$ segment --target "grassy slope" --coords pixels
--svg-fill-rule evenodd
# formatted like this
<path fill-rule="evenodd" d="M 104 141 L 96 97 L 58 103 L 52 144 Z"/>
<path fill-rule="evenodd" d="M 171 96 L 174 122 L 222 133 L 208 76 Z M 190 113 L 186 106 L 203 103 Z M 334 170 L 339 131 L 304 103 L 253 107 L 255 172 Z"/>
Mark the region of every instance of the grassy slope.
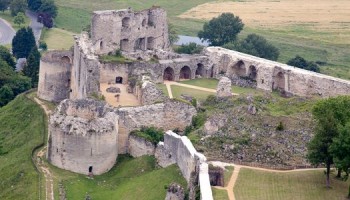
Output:
<path fill-rule="evenodd" d="M 223 190 L 217 189 L 213 187 L 212 188 L 213 196 L 215 200 L 229 200 L 228 195 L 226 190 Z"/>
<path fill-rule="evenodd" d="M 66 189 L 68 199 L 83 199 L 88 193 L 93 200 L 103 199 L 135 199 L 154 200 L 158 199 L 160 200 L 165 198 L 166 191 L 164 187 L 173 182 L 179 183 L 186 187 L 186 183 L 179 170 L 175 165 L 166 168 L 156 169 L 155 166 L 155 158 L 150 156 L 144 156 L 136 159 L 120 155 L 116 166 L 109 172 L 100 176 L 95 176 L 94 179 L 88 179 L 86 176 L 73 173 L 53 167 L 52 168 L 56 177 L 60 177 L 55 182 L 61 181 Z"/>
<path fill-rule="evenodd" d="M 43 33 L 42 37 L 48 45 L 48 49 L 62 50 L 66 50 L 70 49 L 73 45 L 74 44 L 73 33 L 60 29 L 54 28 L 53 29 L 45 30 Z"/>
<path fill-rule="evenodd" d="M 248 169 L 241 169 L 234 190 L 236 199 L 247 199 L 252 200 L 256 199 L 263 200 L 271 200 L 278 199 L 291 200 L 293 199 L 306 200 L 345 199 L 347 192 L 349 181 L 347 183 L 340 180 L 332 179 L 331 183 L 332 187 L 331 189 L 325 189 L 325 177 L 322 170 L 318 171 L 297 172 L 289 173 L 284 173 L 266 172 Z"/>
<path fill-rule="evenodd" d="M 41 143 L 43 138 L 44 122 L 44 114 L 38 105 L 22 95 L 21 95 L 4 107 L 0 108 L 0 138 L 3 138 L 3 143 L 4 151 L 8 151 L 8 154 L 0 156 L 0 199 L 37 199 L 39 194 L 38 184 L 38 174 L 31 160 L 31 153 L 33 148 Z"/>

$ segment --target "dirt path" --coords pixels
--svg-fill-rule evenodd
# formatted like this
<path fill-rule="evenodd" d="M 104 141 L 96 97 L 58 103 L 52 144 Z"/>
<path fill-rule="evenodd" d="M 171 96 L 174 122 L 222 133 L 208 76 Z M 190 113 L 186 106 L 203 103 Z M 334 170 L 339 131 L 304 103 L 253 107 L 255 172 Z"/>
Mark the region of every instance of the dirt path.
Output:
<path fill-rule="evenodd" d="M 42 161 L 44 160 L 47 148 L 47 146 L 46 146 L 40 150 L 37 154 L 37 158 L 35 159 L 37 167 L 38 167 L 40 171 L 44 174 L 45 182 L 45 188 L 46 200 L 54 200 L 54 183 L 52 174 L 49 169 L 45 164 L 46 163 Z M 45 113 L 47 116 L 48 118 L 51 113 L 50 109 L 40 100 L 38 98 L 34 97 L 34 101 L 40 105 L 43 109 Z"/>
<path fill-rule="evenodd" d="M 168 82 L 164 82 L 164 83 L 166 86 L 168 93 L 169 98 L 172 99 L 173 99 L 173 96 L 171 88 L 171 83 L 167 81 Z"/>
<path fill-rule="evenodd" d="M 219 166 L 223 167 L 228 166 L 234 166 L 234 170 L 232 174 L 229 182 L 227 186 L 226 187 L 222 187 L 216 186 L 214 188 L 222 190 L 226 190 L 228 194 L 229 200 L 235 200 L 234 192 L 233 189 L 235 185 L 241 168 L 243 168 L 257 170 L 269 172 L 284 173 L 298 172 L 303 171 L 323 170 L 325 169 L 323 168 L 307 168 L 303 169 L 285 170 L 275 170 L 262 168 L 246 166 L 233 164 L 231 163 L 227 163 L 221 162 L 213 161 L 209 163 L 213 164 L 215 166 Z"/>

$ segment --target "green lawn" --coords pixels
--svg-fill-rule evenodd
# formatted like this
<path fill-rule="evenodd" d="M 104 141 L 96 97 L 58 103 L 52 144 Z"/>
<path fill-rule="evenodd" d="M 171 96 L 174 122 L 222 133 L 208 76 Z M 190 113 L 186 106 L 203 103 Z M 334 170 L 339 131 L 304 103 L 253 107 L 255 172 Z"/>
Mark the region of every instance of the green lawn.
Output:
<path fill-rule="evenodd" d="M 48 29 L 44 31 L 43 32 L 42 39 L 47 43 L 48 47 L 48 49 L 63 50 L 67 50 L 71 48 L 74 44 L 73 33 L 68 31 L 62 30 L 63 29 L 51 28 L 53 29 Z"/>
<path fill-rule="evenodd" d="M 347 194 L 350 181 L 346 182 L 332 178 L 331 184 L 332 188 L 328 190 L 325 186 L 325 176 L 322 170 L 313 171 L 297 172 L 286 173 L 266 172 L 257 170 L 245 169 L 243 167 L 240 171 L 234 190 L 235 196 L 237 200 L 278 200 L 282 199 L 287 200 L 297 199 L 300 200 L 344 200 Z M 335 177 L 334 173 L 331 177 Z"/>
<path fill-rule="evenodd" d="M 39 106 L 35 103 L 27 98 L 22 94 L 5 106 L 0 109 L 0 146 L 3 146 L 3 151 L 8 153 L 0 156 L 0 199 L 39 199 L 39 175 L 32 162 L 31 155 L 32 150 L 43 142 L 43 135 L 45 131 L 45 115 Z"/>
<path fill-rule="evenodd" d="M 172 93 L 174 98 L 181 99 L 181 94 L 183 94 L 191 96 L 199 100 L 204 100 L 210 95 L 215 95 L 215 93 L 198 90 L 175 85 L 171 85 L 171 87 Z"/>
<path fill-rule="evenodd" d="M 127 156 L 119 155 L 118 162 L 108 173 L 98 176 L 94 176 L 94 179 L 88 179 L 86 176 L 73 173 L 53 167 L 51 168 L 57 178 L 56 182 L 62 182 L 67 193 L 67 199 L 84 199 L 87 193 L 93 200 L 103 200 L 107 199 L 111 200 L 116 199 L 126 199 L 161 200 L 165 198 L 166 192 L 165 186 L 169 185 L 173 182 L 179 183 L 185 187 L 186 187 L 186 182 L 177 166 L 173 165 L 166 168 L 155 168 L 155 158 L 152 156 L 145 156 L 138 158 L 132 158 Z"/>
<path fill-rule="evenodd" d="M 227 186 L 229 182 L 231 177 L 234 170 L 234 167 L 232 166 L 228 166 L 224 168 L 226 169 L 224 172 L 224 181 L 225 187 Z"/>
<path fill-rule="evenodd" d="M 214 188 L 215 187 L 212 187 L 212 191 L 214 199 L 215 200 L 229 200 L 228 195 L 226 190 L 222 190 Z"/>
<path fill-rule="evenodd" d="M 157 84 L 157 87 L 167 96 L 169 96 L 167 89 L 165 84 Z"/>

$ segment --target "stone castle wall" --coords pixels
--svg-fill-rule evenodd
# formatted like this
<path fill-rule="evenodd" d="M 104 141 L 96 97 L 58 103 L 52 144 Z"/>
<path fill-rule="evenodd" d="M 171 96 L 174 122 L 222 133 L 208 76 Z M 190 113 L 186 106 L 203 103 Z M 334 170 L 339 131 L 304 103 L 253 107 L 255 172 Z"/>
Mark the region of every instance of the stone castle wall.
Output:
<path fill-rule="evenodd" d="M 133 12 L 131 9 L 100 11 L 95 11 L 92 18 L 91 31 L 92 40 L 97 54 L 106 54 L 110 52 L 113 52 L 118 49 L 128 52 L 139 50 L 148 50 L 159 49 L 170 50 L 170 45 L 168 37 L 168 29 L 166 11 L 160 8 L 154 7 L 153 8 L 137 12 Z"/>
<path fill-rule="evenodd" d="M 145 155 L 154 155 L 155 151 L 156 145 L 149 141 L 148 141 L 145 139 L 131 134 L 129 137 L 129 154 L 134 157 L 139 157 Z"/>
<path fill-rule="evenodd" d="M 86 99 L 74 101 L 68 100 L 62 101 L 54 113 L 50 118 L 49 124 L 48 161 L 52 164 L 60 168 L 83 174 L 89 174 L 89 172 L 98 175 L 109 171 L 115 164 L 118 153 L 118 116 L 109 108 L 104 103 Z"/>
<path fill-rule="evenodd" d="M 116 111 L 119 116 L 119 154 L 127 153 L 129 144 L 128 143 L 129 134 L 131 131 L 139 129 L 144 126 L 147 127 L 153 126 L 165 130 L 173 130 L 177 128 L 181 130 L 184 130 L 186 126 L 190 125 L 193 117 L 197 113 L 195 108 L 191 105 L 181 102 L 173 100 L 168 100 L 167 102 L 143 106 L 135 107 L 128 107 L 120 108 Z"/>
<path fill-rule="evenodd" d="M 230 78 L 237 77 L 243 77 L 253 79 L 257 84 L 257 88 L 269 91 L 278 90 L 295 95 L 304 96 L 316 95 L 318 96 L 325 97 L 341 95 L 346 95 L 350 93 L 350 81 L 345 80 L 317 73 L 290 66 L 280 63 L 237 52 L 219 47 L 209 47 L 205 49 L 205 53 L 215 65 L 213 72 L 214 76 L 218 77 L 221 73 Z"/>
<path fill-rule="evenodd" d="M 42 99 L 49 101 L 55 102 L 59 102 L 65 99 L 69 98 L 71 72 L 73 55 L 71 51 L 50 51 L 43 55 L 40 61 L 40 67 L 38 89 L 38 96 Z"/>

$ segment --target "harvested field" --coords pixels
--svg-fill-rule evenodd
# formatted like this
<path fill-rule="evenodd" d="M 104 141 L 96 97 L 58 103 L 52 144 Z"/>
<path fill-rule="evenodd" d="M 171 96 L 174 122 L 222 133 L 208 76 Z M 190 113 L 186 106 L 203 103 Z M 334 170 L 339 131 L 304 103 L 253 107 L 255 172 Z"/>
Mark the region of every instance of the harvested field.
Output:
<path fill-rule="evenodd" d="M 350 39 L 350 2 L 346 0 L 335 0 L 331 1 L 327 0 L 311 0 L 307 1 L 303 0 L 282 0 L 278 1 L 264 0 L 257 0 L 255 1 L 223 2 L 221 1 L 206 3 L 195 7 L 178 16 L 181 18 L 208 20 L 225 12 L 231 12 L 240 17 L 247 26 L 257 28 L 281 29 L 288 26 L 306 26 L 317 31 L 336 32 L 339 39 Z M 349 42 L 349 40 L 343 42 Z"/>

